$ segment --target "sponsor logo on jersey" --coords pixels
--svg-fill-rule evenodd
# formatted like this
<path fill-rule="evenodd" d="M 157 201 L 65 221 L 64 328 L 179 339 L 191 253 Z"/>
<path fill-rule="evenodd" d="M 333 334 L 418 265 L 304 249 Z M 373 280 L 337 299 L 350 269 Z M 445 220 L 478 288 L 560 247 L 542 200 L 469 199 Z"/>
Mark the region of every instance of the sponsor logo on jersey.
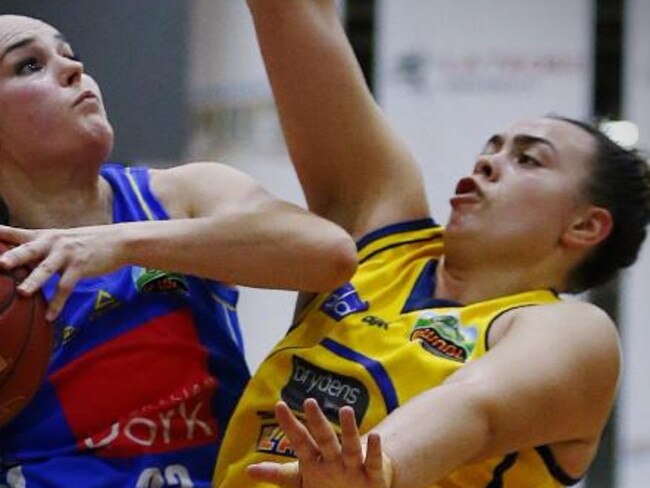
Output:
<path fill-rule="evenodd" d="M 142 448 L 157 452 L 164 452 L 168 450 L 204 444 L 216 440 L 217 428 L 210 411 L 211 396 L 216 388 L 216 380 L 207 377 L 203 383 L 197 383 L 160 400 L 155 404 L 148 405 L 126 417 L 114 423 L 106 430 L 82 440 L 80 448 L 98 451 L 107 456 L 136 455 Z"/>
<path fill-rule="evenodd" d="M 476 345 L 478 333 L 477 327 L 471 326 L 462 326 L 456 314 L 437 314 L 428 310 L 419 316 L 410 335 L 411 341 L 419 341 L 424 349 L 438 356 L 464 363 L 471 355 Z"/>
<path fill-rule="evenodd" d="M 258 452 L 290 457 L 296 457 L 294 452 L 288 439 L 278 424 L 273 423 L 271 424 L 263 424 L 261 427 L 257 447 Z"/>
<path fill-rule="evenodd" d="M 361 424 L 363 418 L 368 408 L 369 402 L 369 394 L 365 386 L 358 380 L 352 377 L 341 375 L 321 368 L 294 355 L 293 359 L 293 370 L 289 382 L 282 388 L 281 397 L 291 408 L 297 411 L 302 411 L 303 402 L 310 397 L 316 399 L 324 413 L 331 422 L 338 424 L 338 410 L 344 406 L 351 406 L 355 413 L 357 424 Z"/>
<path fill-rule="evenodd" d="M 346 283 L 331 294 L 323 303 L 319 309 L 335 320 L 338 321 L 351 314 L 361 312 L 367 310 L 369 306 L 368 302 L 362 301 L 356 290 L 351 283 Z"/>
<path fill-rule="evenodd" d="M 220 433 L 215 401 L 220 382 L 208 370 L 208 351 L 200 342 L 191 311 L 180 309 L 151 319 L 139 326 L 98 345 L 52 373 L 50 379 L 70 429 L 80 450 L 92 450 L 95 456 L 124 458 L 145 453 L 162 453 L 214 443 Z M 188 353 L 173 354 L 179 347 Z"/>
<path fill-rule="evenodd" d="M 389 326 L 389 323 L 379 317 L 371 315 L 370 315 L 363 317 L 362 321 L 370 326 L 378 327 L 382 329 L 387 330 Z"/>
<path fill-rule="evenodd" d="M 179 273 L 173 273 L 161 270 L 150 269 L 134 266 L 132 273 L 136 289 L 141 292 L 188 292 L 188 285 L 185 276 Z"/>

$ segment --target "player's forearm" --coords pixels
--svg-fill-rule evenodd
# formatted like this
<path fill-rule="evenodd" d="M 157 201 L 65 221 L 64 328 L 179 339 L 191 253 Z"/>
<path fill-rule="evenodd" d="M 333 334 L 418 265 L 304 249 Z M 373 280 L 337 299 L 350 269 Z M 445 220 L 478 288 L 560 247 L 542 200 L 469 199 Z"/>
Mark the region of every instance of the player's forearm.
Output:
<path fill-rule="evenodd" d="M 246 215 L 238 214 L 166 221 L 119 224 L 114 230 L 116 243 L 122 251 L 121 261 L 148 267 L 181 272 L 241 285 L 312 291 L 323 291 L 331 289 L 348 279 L 356 267 L 356 252 L 353 241 L 343 230 L 329 222 L 297 209 L 277 209 L 273 205 L 288 206 L 280 202 L 268 206 L 268 211 Z"/>
<path fill-rule="evenodd" d="M 443 386 L 444 394 L 433 389 L 415 398 L 393 412 L 372 430 L 381 434 L 384 452 L 390 457 L 393 474 L 393 483 L 390 488 L 427 488 L 458 468 L 484 456 L 482 454 L 490 450 L 491 433 L 488 410 L 483 407 L 480 401 L 475 401 L 463 391 L 463 386 Z"/>

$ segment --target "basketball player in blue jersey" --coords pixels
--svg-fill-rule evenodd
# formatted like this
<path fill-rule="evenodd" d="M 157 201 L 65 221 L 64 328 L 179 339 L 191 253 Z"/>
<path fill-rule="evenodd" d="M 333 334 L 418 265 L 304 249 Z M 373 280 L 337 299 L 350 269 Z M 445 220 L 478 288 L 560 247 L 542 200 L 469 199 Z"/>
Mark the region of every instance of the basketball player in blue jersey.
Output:
<path fill-rule="evenodd" d="M 359 266 L 349 284 L 311 299 L 298 314 L 296 322 L 252 378 L 230 423 L 215 474 L 214 486 L 222 488 L 268 488 L 275 486 L 308 488 L 555 487 L 574 484 L 583 476 L 593 458 L 613 402 L 620 371 L 620 351 L 615 326 L 605 313 L 589 303 L 559 299 L 557 292 L 579 292 L 603 282 L 634 261 L 645 235 L 650 211 L 649 167 L 634 151 L 626 151 L 590 127 L 568 119 L 546 118 L 519 121 L 490 137 L 468 176 L 460 181 L 451 199 L 452 213 L 445 229 L 430 220 L 419 168 L 370 95 L 336 13 L 334 0 L 248 0 L 290 151 L 311 210 L 343 226 L 358 240 Z"/>
<path fill-rule="evenodd" d="M 249 376 L 244 360 L 236 311 L 237 291 L 231 284 L 316 291 L 328 289 L 345 281 L 356 265 L 353 241 L 339 226 L 271 196 L 249 177 L 226 166 L 204 162 L 162 170 L 104 164 L 113 144 L 113 131 L 105 112 L 98 85 L 86 72 L 63 36 L 50 25 L 27 17 L 1 15 L 0 20 L 0 194 L 9 209 L 9 226 L 0 226 L 0 240 L 16 245 L 0 258 L 1 267 L 34 266 L 31 273 L 20 285 L 20 292 L 30 294 L 42 289 L 49 303 L 48 318 L 54 321 L 56 345 L 45 383 L 27 408 L 0 430 L 0 487 L 122 487 L 209 486 L 221 439 L 233 409 Z"/>

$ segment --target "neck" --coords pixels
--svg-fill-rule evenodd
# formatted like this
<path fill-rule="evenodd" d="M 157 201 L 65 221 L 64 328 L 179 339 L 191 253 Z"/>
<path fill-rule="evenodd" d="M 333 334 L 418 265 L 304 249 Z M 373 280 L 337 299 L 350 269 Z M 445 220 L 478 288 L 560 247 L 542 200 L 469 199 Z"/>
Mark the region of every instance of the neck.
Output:
<path fill-rule="evenodd" d="M 534 263 L 527 263 L 512 257 L 504 261 L 503 258 L 491 257 L 482 252 L 473 259 L 465 253 L 459 256 L 451 250 L 446 249 L 437 271 L 437 277 L 436 298 L 446 299 L 466 304 L 538 289 L 552 289 L 559 290 L 563 288 L 562 280 L 557 278 L 564 275 L 557 262 L 550 256 L 546 259 L 541 259 Z"/>
<path fill-rule="evenodd" d="M 10 181 L 11 185 L 1 184 L 0 193 L 9 210 L 10 225 L 25 228 L 63 228 L 112 223 L 112 192 L 107 182 L 98 176 L 96 167 L 88 170 L 65 172 L 63 168 L 56 174 L 39 175 L 39 179 L 19 171 L 8 171 L 4 166 L 0 172 L 0 181 Z"/>

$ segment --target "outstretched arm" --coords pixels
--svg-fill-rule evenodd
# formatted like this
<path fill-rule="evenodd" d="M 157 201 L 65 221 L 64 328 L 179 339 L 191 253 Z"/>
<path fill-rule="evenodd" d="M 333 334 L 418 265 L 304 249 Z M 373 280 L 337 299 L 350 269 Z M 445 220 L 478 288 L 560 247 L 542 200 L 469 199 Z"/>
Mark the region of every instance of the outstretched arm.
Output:
<path fill-rule="evenodd" d="M 49 305 L 49 319 L 53 318 L 59 313 L 77 281 L 84 277 L 108 273 L 128 264 L 180 272 L 243 285 L 311 291 L 328 290 L 345 281 L 352 273 L 356 265 L 356 253 L 352 239 L 338 226 L 287 202 L 276 199 L 260 187 L 252 178 L 226 166 L 213 163 L 196 163 L 165 170 L 152 171 L 151 186 L 171 215 L 172 220 L 135 222 L 64 229 L 30 230 L 0 226 L 0 240 L 18 245 L 0 257 L 0 265 L 6 268 L 29 264 L 36 267 L 18 288 L 25 294 L 35 293 L 55 272 L 61 275 L 57 293 Z"/>
<path fill-rule="evenodd" d="M 364 465 L 357 463 L 356 469 L 346 464 L 343 445 L 353 444 L 354 433 L 348 426 L 340 447 L 325 419 L 310 411 L 317 407 L 306 404 L 307 421 L 304 427 L 283 407 L 278 408 L 278 419 L 296 449 L 300 463 L 283 465 L 268 463 L 251 468 L 251 475 L 290 488 L 300 479 L 305 487 L 329 486 L 327 480 L 334 479 L 347 488 L 426 488 L 462 466 L 485 459 L 547 444 L 562 456 L 562 467 L 575 477 L 581 476 L 589 465 L 613 402 L 619 371 L 619 353 L 617 335 L 611 321 L 591 304 L 571 304 L 524 308 L 509 321 L 500 325 L 502 337 L 486 355 L 462 368 L 439 387 L 428 390 L 398 408 L 373 429 L 374 435 L 380 435 L 388 463 L 384 462 L 383 481 L 371 480 Z M 367 459 L 380 463 L 381 454 L 375 446 L 372 456 L 369 438 Z"/>
<path fill-rule="evenodd" d="M 288 148 L 311 210 L 341 225 L 355 237 L 360 237 L 369 231 L 384 225 L 429 216 L 420 172 L 407 148 L 389 125 L 370 93 L 340 22 L 333 0 L 247 0 L 253 17 L 259 42 L 278 108 Z"/>

